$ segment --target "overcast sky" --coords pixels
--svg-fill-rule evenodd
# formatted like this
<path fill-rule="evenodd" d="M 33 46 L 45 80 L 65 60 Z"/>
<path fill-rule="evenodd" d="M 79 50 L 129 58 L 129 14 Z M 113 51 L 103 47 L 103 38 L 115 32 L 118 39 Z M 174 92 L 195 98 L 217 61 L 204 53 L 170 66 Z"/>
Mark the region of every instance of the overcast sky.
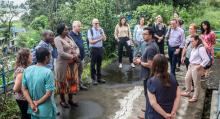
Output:
<path fill-rule="evenodd" d="M 15 1 L 13 2 L 17 5 L 21 5 L 20 4 L 25 2 L 27 0 L 9 0 L 11 1 Z"/>

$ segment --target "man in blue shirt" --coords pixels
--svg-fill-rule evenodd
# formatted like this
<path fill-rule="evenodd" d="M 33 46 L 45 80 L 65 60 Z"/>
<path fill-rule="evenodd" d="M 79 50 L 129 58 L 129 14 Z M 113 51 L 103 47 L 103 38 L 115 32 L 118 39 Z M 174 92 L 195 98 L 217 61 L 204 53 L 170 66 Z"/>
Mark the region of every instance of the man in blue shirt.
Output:
<path fill-rule="evenodd" d="M 83 90 L 88 90 L 88 88 L 87 87 L 83 85 L 82 77 L 83 69 L 84 60 L 85 54 L 84 48 L 83 44 L 84 46 L 84 40 L 83 42 L 82 36 L 80 32 L 81 28 L 81 22 L 79 21 L 73 21 L 72 27 L 72 31 L 69 32 L 69 36 L 72 38 L 79 48 L 80 52 L 80 59 L 81 59 L 78 69 L 78 75 L 80 82 L 80 89 Z"/>
<path fill-rule="evenodd" d="M 184 47 L 185 40 L 184 39 L 185 37 L 183 29 L 181 29 L 181 28 L 177 26 L 177 21 L 178 20 L 174 19 L 170 21 L 170 28 L 167 33 L 166 36 L 168 40 L 168 53 L 170 62 L 171 72 L 174 76 L 175 75 L 176 63 L 177 65 L 179 55 L 180 53 L 180 49 Z"/>
<path fill-rule="evenodd" d="M 92 24 L 92 28 L 88 30 L 87 36 L 89 41 L 89 46 L 91 50 L 91 77 L 93 81 L 93 84 L 96 85 L 99 83 L 105 83 L 105 80 L 101 79 L 101 65 L 104 53 L 103 46 L 103 41 L 107 40 L 105 34 L 103 30 L 100 26 L 99 21 L 98 19 L 93 19 Z"/>
<path fill-rule="evenodd" d="M 36 56 L 36 50 L 41 47 L 48 49 L 50 53 L 51 57 L 50 58 L 50 62 L 45 66 L 48 68 L 52 70 L 53 70 L 54 66 L 53 65 L 53 58 L 52 56 L 53 48 L 51 44 L 54 39 L 54 33 L 50 30 L 45 30 L 42 34 L 43 39 L 42 39 L 38 45 L 32 50 L 32 54 L 33 64 L 36 64 L 37 63 Z"/>

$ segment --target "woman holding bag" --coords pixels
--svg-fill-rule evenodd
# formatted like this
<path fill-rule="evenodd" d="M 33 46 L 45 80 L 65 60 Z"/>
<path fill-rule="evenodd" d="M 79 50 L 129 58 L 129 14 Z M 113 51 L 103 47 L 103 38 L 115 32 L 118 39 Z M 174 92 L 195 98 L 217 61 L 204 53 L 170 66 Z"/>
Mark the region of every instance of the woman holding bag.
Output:
<path fill-rule="evenodd" d="M 131 64 L 131 67 L 135 68 L 135 65 L 133 63 L 133 57 L 131 47 L 132 41 L 132 37 L 129 24 L 127 22 L 125 17 L 121 17 L 118 24 L 116 25 L 115 30 L 114 36 L 118 43 L 118 50 L 119 64 L 119 68 L 122 68 L 122 63 L 123 49 L 124 45 L 129 55 L 129 60 Z"/>
<path fill-rule="evenodd" d="M 66 25 L 62 23 L 60 24 L 59 24 L 57 28 L 57 32 L 58 36 L 55 39 L 55 45 L 57 49 L 58 53 L 58 57 L 56 61 L 56 67 L 55 71 L 56 79 L 57 93 L 61 94 L 60 95 L 61 101 L 60 103 L 63 108 L 69 108 L 69 106 L 76 106 L 77 108 L 78 104 L 72 101 L 73 94 L 77 93 L 78 89 L 78 67 L 79 53 L 79 49 L 76 44 L 68 35 L 68 29 Z M 69 105 L 67 103 L 66 102 L 65 98 L 65 94 L 68 94 L 69 99 L 68 100 Z"/>

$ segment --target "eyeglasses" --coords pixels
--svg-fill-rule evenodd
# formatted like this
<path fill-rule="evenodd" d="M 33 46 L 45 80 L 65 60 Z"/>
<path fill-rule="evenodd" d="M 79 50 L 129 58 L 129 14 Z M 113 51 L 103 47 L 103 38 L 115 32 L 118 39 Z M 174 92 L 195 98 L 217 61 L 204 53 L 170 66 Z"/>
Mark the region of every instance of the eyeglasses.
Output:
<path fill-rule="evenodd" d="M 95 23 L 97 25 L 100 23 Z"/>

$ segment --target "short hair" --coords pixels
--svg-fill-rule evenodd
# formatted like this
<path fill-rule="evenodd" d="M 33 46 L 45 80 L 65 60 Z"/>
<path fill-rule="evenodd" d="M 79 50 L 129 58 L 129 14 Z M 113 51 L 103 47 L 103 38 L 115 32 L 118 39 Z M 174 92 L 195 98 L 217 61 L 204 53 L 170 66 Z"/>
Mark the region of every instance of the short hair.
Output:
<path fill-rule="evenodd" d="M 95 17 L 92 21 L 93 24 L 95 21 L 100 21 L 96 18 Z"/>
<path fill-rule="evenodd" d="M 192 23 L 189 25 L 193 27 L 193 29 L 197 30 L 197 25 L 194 23 Z"/>
<path fill-rule="evenodd" d="M 46 57 L 50 57 L 50 53 L 48 49 L 41 47 L 36 50 L 36 55 L 37 63 L 43 63 L 46 59 Z"/>
<path fill-rule="evenodd" d="M 178 23 L 178 20 L 177 19 L 173 19 L 170 21 L 175 21 L 175 23 Z"/>
<path fill-rule="evenodd" d="M 81 22 L 79 21 L 73 21 L 72 26 L 73 27 L 78 26 L 76 25 L 81 25 Z"/>
<path fill-rule="evenodd" d="M 143 29 L 144 31 L 147 30 L 149 34 L 153 36 L 154 34 L 154 32 L 152 28 L 150 27 L 146 27 Z"/>
<path fill-rule="evenodd" d="M 53 31 L 49 30 L 45 30 L 42 32 L 42 36 L 45 36 L 49 34 L 53 34 Z"/>
<path fill-rule="evenodd" d="M 62 34 L 66 26 L 65 23 L 60 23 L 57 27 L 57 34 L 60 35 Z"/>

